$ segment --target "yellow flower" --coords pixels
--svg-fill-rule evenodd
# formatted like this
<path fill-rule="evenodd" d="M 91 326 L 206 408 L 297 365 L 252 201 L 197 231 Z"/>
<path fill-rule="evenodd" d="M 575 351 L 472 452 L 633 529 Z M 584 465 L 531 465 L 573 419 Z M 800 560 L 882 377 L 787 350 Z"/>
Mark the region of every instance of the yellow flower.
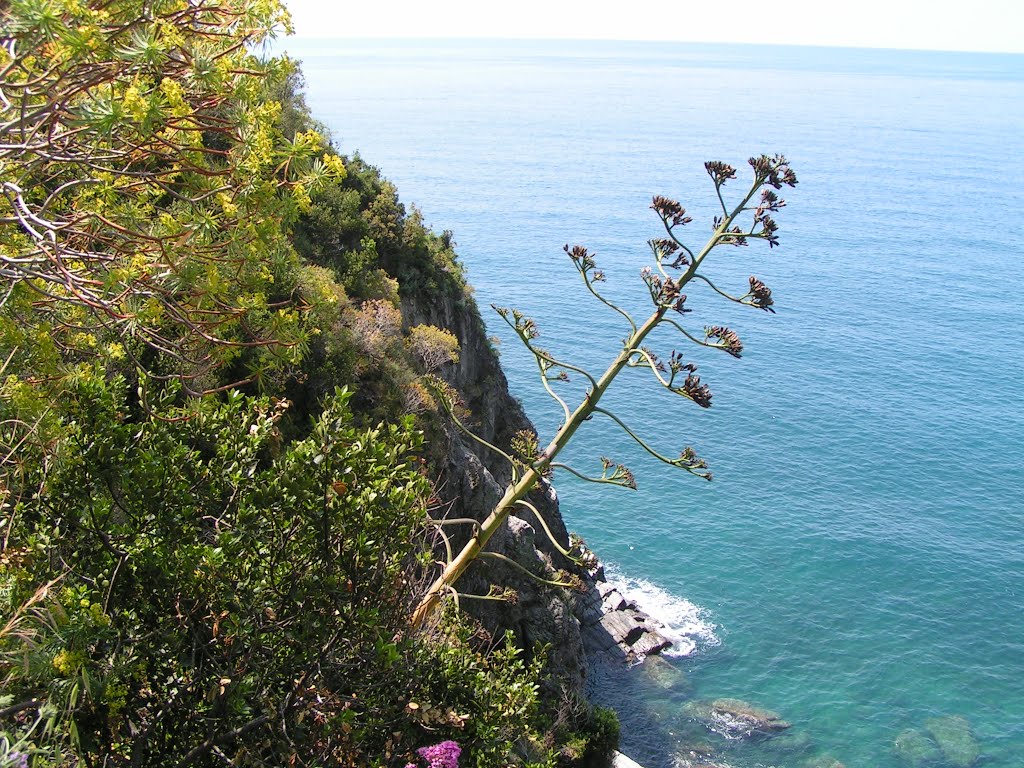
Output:
<path fill-rule="evenodd" d="M 347 171 L 343 159 L 339 156 L 335 154 L 324 154 L 322 160 L 323 163 L 328 172 L 335 176 L 337 180 L 341 180 L 345 178 Z"/>
<path fill-rule="evenodd" d="M 233 218 L 237 216 L 238 212 L 238 206 L 234 203 L 229 195 L 225 193 L 219 193 L 217 197 L 219 203 L 225 216 Z"/>
<path fill-rule="evenodd" d="M 149 109 L 148 103 L 137 86 L 133 84 L 127 88 L 122 98 L 122 103 L 124 110 L 136 120 L 140 121 L 144 119 Z"/>
<path fill-rule="evenodd" d="M 86 657 L 83 651 L 70 651 L 63 649 L 55 655 L 52 665 L 57 672 L 66 677 L 75 674 L 79 668 L 85 664 Z"/>

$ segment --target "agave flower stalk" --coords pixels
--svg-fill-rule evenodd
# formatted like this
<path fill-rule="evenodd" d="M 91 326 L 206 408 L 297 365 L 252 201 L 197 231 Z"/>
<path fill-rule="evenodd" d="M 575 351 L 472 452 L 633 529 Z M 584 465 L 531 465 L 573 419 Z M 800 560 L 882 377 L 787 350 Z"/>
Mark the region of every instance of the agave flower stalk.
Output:
<path fill-rule="evenodd" d="M 475 524 L 471 538 L 457 555 L 447 557 L 443 570 L 425 594 L 410 620 L 415 628 L 424 625 L 445 594 L 454 592 L 454 585 L 470 565 L 484 554 L 486 545 L 517 507 L 524 506 L 541 515 L 525 498 L 553 469 L 564 469 L 585 480 L 635 489 L 634 475 L 624 466 L 602 457 L 603 472 L 593 477 L 555 460 L 583 424 L 595 415 L 606 416 L 648 453 L 668 465 L 711 480 L 706 462 L 688 445 L 674 458 L 662 453 L 634 431 L 623 419 L 598 404 L 620 373 L 627 368 L 648 368 L 661 386 L 706 408 L 711 406 L 711 391 L 695 374 L 696 367 L 673 350 L 667 366 L 644 343 L 659 326 L 671 329 L 690 342 L 740 357 L 743 347 L 737 333 L 723 326 L 710 326 L 694 334 L 681 323 L 689 309 L 682 289 L 694 279 L 707 283 L 717 294 L 733 302 L 774 313 L 771 290 L 756 277 L 750 277 L 748 292 L 736 296 L 717 287 L 701 270 L 712 251 L 721 246 L 746 246 L 752 240 L 766 240 L 771 248 L 778 244 L 777 225 L 771 216 L 786 204 L 774 191 L 798 182 L 785 157 L 762 155 L 748 160 L 754 174 L 751 186 L 738 204 L 730 208 L 726 205 L 722 187 L 737 176 L 733 167 L 719 161 L 704 164 L 713 182 L 723 215 L 714 218 L 712 234 L 700 249 L 692 249 L 681 240 L 681 228 L 693 221 L 679 202 L 657 195 L 650 205 L 662 221 L 667 237 L 649 241 L 656 269 L 646 268 L 640 273 L 655 308 L 642 322 L 603 295 L 596 286 L 606 279 L 586 247 L 564 247 L 589 292 L 625 319 L 630 329 L 618 353 L 600 377 L 556 357 L 533 343 L 539 334 L 536 323 L 516 310 L 494 307 L 535 358 L 544 389 L 563 410 L 564 421 L 546 447 L 532 456 L 515 458 L 472 433 L 455 416 L 449 400 L 440 398 L 460 429 L 506 458 L 512 464 L 512 479 L 499 502 L 482 522 Z M 551 384 L 567 379 L 570 372 L 582 375 L 590 383 L 580 402 L 572 409 Z M 565 551 L 542 520 L 544 530 L 560 551 Z"/>

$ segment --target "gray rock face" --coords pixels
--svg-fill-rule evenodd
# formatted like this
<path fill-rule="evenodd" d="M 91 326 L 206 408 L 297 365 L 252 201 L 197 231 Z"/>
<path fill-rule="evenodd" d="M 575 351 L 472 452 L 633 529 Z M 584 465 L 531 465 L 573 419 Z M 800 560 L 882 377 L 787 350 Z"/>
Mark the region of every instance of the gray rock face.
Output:
<path fill-rule="evenodd" d="M 548 668 L 557 678 L 551 689 L 583 695 L 586 672 L 586 652 L 603 652 L 627 662 L 658 653 L 671 645 L 653 622 L 607 582 L 600 564 L 588 571 L 577 566 L 553 546 L 533 511 L 523 506 L 490 541 L 487 549 L 503 554 L 531 572 L 549 578 L 560 569 L 582 578 L 586 590 L 579 594 L 540 585 L 505 563 L 477 561 L 458 583 L 460 592 L 486 595 L 491 584 L 516 590 L 516 603 L 465 600 L 462 605 L 495 636 L 511 628 L 528 659 L 538 643 L 548 645 Z M 472 299 L 465 295 L 427 304 L 412 298 L 405 300 L 402 310 L 408 325 L 428 323 L 454 332 L 461 347 L 460 361 L 442 371 L 445 379 L 461 393 L 475 433 L 495 446 L 507 446 L 517 431 L 533 428 L 519 402 L 509 394 L 507 382 Z M 495 506 L 512 476 L 506 459 L 458 432 L 450 422 L 444 425 L 444 445 L 432 448 L 439 497 L 449 517 L 483 520 Z M 546 483 L 529 497 L 562 547 L 568 549 L 568 534 L 560 514 L 555 489 Z M 446 528 L 456 552 L 469 539 L 471 525 Z"/>

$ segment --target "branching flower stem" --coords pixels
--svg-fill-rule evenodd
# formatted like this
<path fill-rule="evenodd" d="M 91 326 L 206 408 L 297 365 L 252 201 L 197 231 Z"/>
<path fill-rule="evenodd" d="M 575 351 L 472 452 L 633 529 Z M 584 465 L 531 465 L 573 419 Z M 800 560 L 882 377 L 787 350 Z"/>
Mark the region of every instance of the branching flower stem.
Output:
<path fill-rule="evenodd" d="M 726 349 L 724 344 L 708 342 L 706 339 L 701 339 L 688 332 L 688 331 L 675 321 L 667 318 L 662 322 L 675 328 L 686 338 L 699 346 L 715 349 Z"/>
<path fill-rule="evenodd" d="M 588 391 L 535 463 L 529 467 L 519 479 L 508 486 L 502 498 L 481 525 L 479 531 L 447 566 L 430 588 L 413 614 L 411 621 L 414 627 L 422 627 L 437 606 L 448 587 L 456 582 L 471 563 L 483 553 L 484 548 L 518 503 L 526 497 L 542 478 L 543 474 L 580 427 L 593 413 L 599 401 L 618 374 L 627 364 L 632 356 L 632 352 L 655 327 L 667 311 L 667 307 L 659 307 L 630 338 L 592 390 Z"/>
<path fill-rule="evenodd" d="M 733 302 L 743 304 L 746 297 L 736 297 L 718 288 L 712 281 L 702 274 L 695 274 L 695 278 L 700 280 L 707 284 L 711 289 L 723 297 Z"/>
<path fill-rule="evenodd" d="M 450 560 L 430 587 L 411 617 L 413 628 L 423 627 L 443 597 L 471 564 L 480 557 L 505 561 L 524 569 L 501 555 L 483 551 L 488 543 L 518 505 L 528 504 L 525 499 L 555 465 L 556 458 L 582 425 L 596 413 L 608 416 L 651 455 L 668 464 L 694 473 L 705 465 L 693 463 L 693 454 L 685 452 L 679 459 L 670 459 L 654 450 L 615 415 L 599 406 L 599 402 L 620 372 L 631 365 L 648 335 L 665 321 L 682 330 L 681 326 L 665 316 L 677 306 L 678 291 L 662 299 L 655 297 L 655 311 L 638 327 L 628 314 L 599 295 L 591 286 L 588 272 L 593 262 L 584 263 L 585 250 L 569 252 L 588 289 L 600 300 L 625 316 L 632 330 L 617 355 L 597 381 L 586 373 L 591 385 L 574 411 L 566 410 L 567 417 L 547 446 L 519 477 L 515 473 L 503 496 L 459 554 Z M 675 283 L 679 290 L 692 280 L 709 254 L 716 246 L 729 243 L 736 238 L 733 222 L 744 212 L 754 195 L 766 184 L 778 187 L 779 183 L 795 184 L 796 180 L 784 158 L 763 156 L 750 162 L 755 171 L 753 184 L 740 203 L 718 221 L 711 236 Z M 538 360 L 547 387 L 547 379 L 542 361 L 571 370 L 580 370 L 556 360 L 530 343 L 536 332 L 535 325 L 523 323 L 521 315 L 496 308 Z M 514 469 L 516 464 L 508 455 L 469 432 L 473 438 L 508 458 Z M 678 242 L 664 214 L 663 221 L 670 237 Z M 720 183 L 716 182 L 716 190 L 721 200 Z"/>
<path fill-rule="evenodd" d="M 570 408 L 563 398 L 557 394 L 551 386 L 551 380 L 548 374 L 549 365 L 545 365 L 545 361 L 538 357 L 535 357 L 538 367 L 541 381 L 544 388 L 552 399 L 556 401 L 561 408 L 563 412 L 565 420 L 569 419 L 571 415 Z"/>
<path fill-rule="evenodd" d="M 591 294 L 604 304 L 623 316 L 629 324 L 634 335 L 637 330 L 634 320 L 630 314 L 602 296 L 593 286 L 592 279 L 585 271 L 581 271 L 585 285 Z"/>
<path fill-rule="evenodd" d="M 533 512 L 535 517 L 540 524 L 552 545 L 556 548 L 557 551 L 565 557 L 579 564 L 580 560 L 567 549 L 560 544 L 548 525 L 540 511 L 531 503 L 524 499 L 520 499 L 518 504 L 527 508 Z"/>
<path fill-rule="evenodd" d="M 613 421 L 631 438 L 646 452 L 655 458 L 671 466 L 678 466 L 678 462 L 663 455 L 653 448 L 639 436 L 626 424 L 618 417 L 613 413 L 600 407 L 596 407 L 592 410 L 609 418 Z"/>
<path fill-rule="evenodd" d="M 555 462 L 549 466 L 554 469 L 562 469 L 582 480 L 597 484 L 602 484 L 613 485 L 623 487 L 627 487 L 625 484 L 617 480 L 605 477 L 595 477 L 586 475 L 570 466 L 560 463 Z"/>
<path fill-rule="evenodd" d="M 481 552 L 479 557 L 500 561 L 514 568 L 536 582 L 549 586 L 572 588 L 572 583 L 551 580 L 543 578 L 533 573 L 517 562 L 506 556 L 499 553 L 489 552 Z"/>

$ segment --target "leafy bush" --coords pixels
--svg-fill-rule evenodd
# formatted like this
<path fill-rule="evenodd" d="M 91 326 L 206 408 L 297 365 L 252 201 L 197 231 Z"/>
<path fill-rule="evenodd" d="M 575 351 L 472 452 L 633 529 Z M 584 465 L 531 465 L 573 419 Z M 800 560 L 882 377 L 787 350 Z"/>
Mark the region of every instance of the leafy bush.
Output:
<path fill-rule="evenodd" d="M 429 325 L 419 325 L 410 329 L 407 344 L 410 350 L 427 372 L 433 372 L 445 365 L 458 362 L 459 358 L 459 343 L 454 334 L 449 331 Z"/>
<path fill-rule="evenodd" d="M 169 374 L 192 386 L 198 378 L 247 354 L 245 378 L 253 380 L 297 361 L 305 335 L 290 300 L 296 258 L 285 227 L 310 206 L 310 194 L 346 175 L 344 164 L 314 129 L 297 132 L 285 139 L 280 130 L 283 105 L 267 97 L 266 80 L 286 77 L 292 66 L 282 59 L 262 59 L 250 53 L 288 20 L 277 0 L 165 1 L 17 0 L 3 5 L 0 21 L 0 77 L 5 85 L 0 114 L 0 266 L 8 285 L 34 300 L 33 316 L 64 348 L 89 357 L 110 337 L 133 341 L 120 349 L 139 365 L 154 371 L 154 357 L 176 361 Z"/>
<path fill-rule="evenodd" d="M 437 236 L 399 202 L 395 188 L 359 158 L 334 155 L 299 94 L 301 75 L 287 59 L 259 59 L 250 53 L 285 18 L 278 0 L 160 1 L 16 0 L 0 9 L 0 63 L 7 99 L 0 109 L 0 205 L 0 273 L 0 520 L 0 765 L 400 765 L 443 736 L 459 740 L 464 766 L 552 762 L 539 728 L 536 663 L 525 664 L 508 639 L 496 649 L 462 618 L 447 616 L 429 632 L 411 632 L 408 617 L 422 586 L 424 501 L 430 492 L 419 437 L 400 413 L 423 411 L 425 425 L 438 427 L 417 373 L 457 359 L 458 343 L 448 331 L 418 325 L 406 338 L 400 306 L 437 298 L 463 302 L 466 290 L 450 233 Z"/>
<path fill-rule="evenodd" d="M 611 752 L 618 748 L 620 735 L 620 723 L 614 710 L 605 707 L 597 706 L 592 709 L 589 721 L 585 730 L 588 739 L 583 764 L 589 768 L 598 768 L 610 764 Z"/>
<path fill-rule="evenodd" d="M 16 489 L 3 575 L 13 584 L 13 606 L 27 601 L 36 585 L 57 581 L 32 612 L 32 642 L 9 634 L 2 640 L 4 690 L 48 702 L 51 733 L 87 760 L 120 762 L 134 758 L 150 765 L 189 763 L 226 749 L 244 764 L 287 760 L 300 743 L 312 753 L 337 747 L 332 731 L 351 717 L 374 665 L 390 655 L 394 635 L 405 623 L 410 597 L 404 580 L 429 487 L 409 455 L 418 442 L 405 423 L 360 430 L 351 425 L 347 391 L 330 398 L 308 438 L 281 448 L 275 426 L 286 404 L 231 392 L 222 403 L 207 398 L 175 407 L 170 391 L 140 420 L 127 409 L 123 381 L 84 375 L 66 394 L 65 432 L 50 450 L 45 495 Z"/>

